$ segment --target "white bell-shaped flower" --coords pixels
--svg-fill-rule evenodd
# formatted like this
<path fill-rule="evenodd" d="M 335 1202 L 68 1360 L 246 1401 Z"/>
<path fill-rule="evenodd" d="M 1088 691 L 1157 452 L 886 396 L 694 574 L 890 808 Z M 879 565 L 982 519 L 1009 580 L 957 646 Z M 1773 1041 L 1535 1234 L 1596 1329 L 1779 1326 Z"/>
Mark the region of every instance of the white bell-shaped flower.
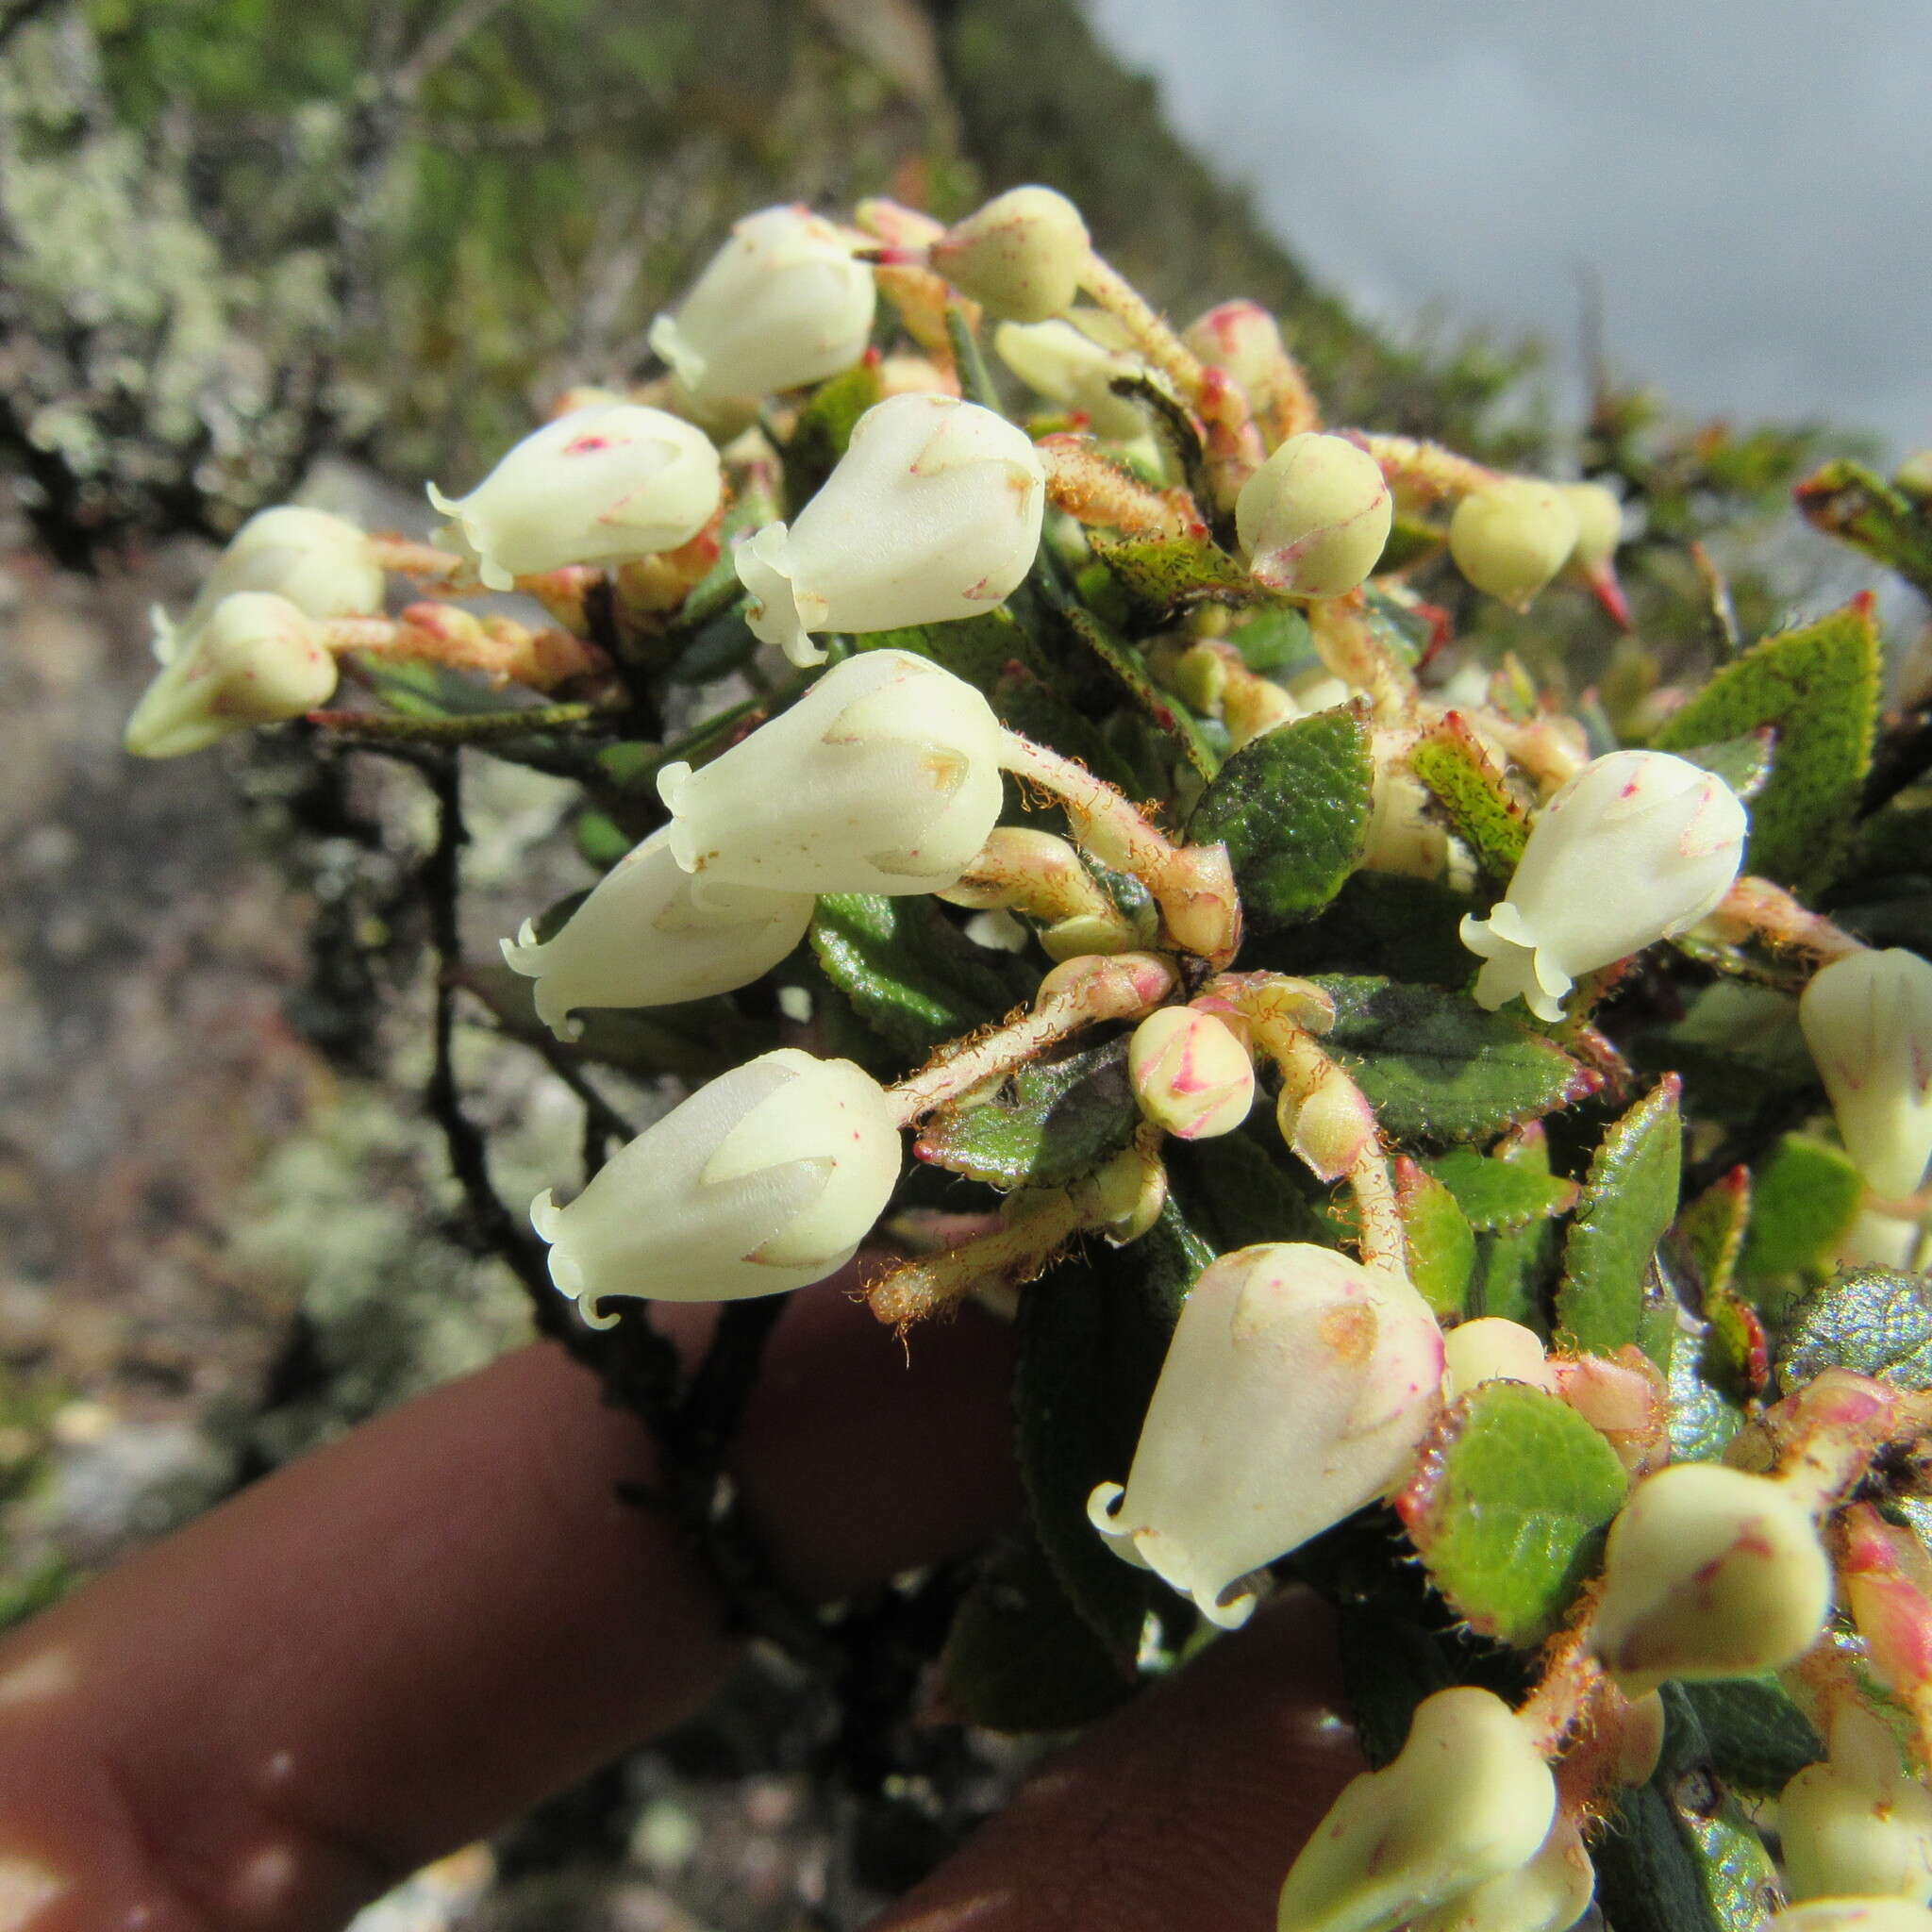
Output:
<path fill-rule="evenodd" d="M 1520 993 L 1536 1015 L 1550 1022 L 1562 1017 L 1561 1002 L 1577 977 L 1688 928 L 1714 909 L 1737 877 L 1747 830 L 1745 809 L 1721 778 L 1669 754 L 1625 749 L 1593 760 L 1564 784 L 1538 815 L 1506 896 L 1483 921 L 1466 915 L 1459 927 L 1463 943 L 1486 961 L 1474 988 L 1477 1003 L 1492 1010 Z"/>
<path fill-rule="evenodd" d="M 1149 425 L 1142 405 L 1114 392 L 1109 384 L 1118 377 L 1146 375 L 1141 358 L 1089 333 L 1091 311 L 1086 315 L 1034 324 L 1002 323 L 993 333 L 994 351 L 1009 370 L 1041 396 L 1086 414 L 1096 436 L 1128 441 L 1143 434 Z"/>
<path fill-rule="evenodd" d="M 1142 1428 L 1127 1484 L 1103 1483 L 1089 1497 L 1089 1517 L 1120 1556 L 1153 1571 L 1224 1628 L 1243 1624 L 1257 1601 L 1250 1575 L 1373 1499 L 1400 1478 L 1438 1407 L 1443 1362 L 1441 1336 L 1430 1309 L 1407 1281 L 1317 1245 L 1273 1243 L 1234 1251 L 1205 1269 L 1183 1306 Z"/>
<path fill-rule="evenodd" d="M 617 1318 L 601 1314 L 600 1303 L 617 1297 L 720 1302 L 791 1290 L 821 1280 L 845 1264 L 883 1210 L 901 1174 L 902 1147 L 885 1091 L 855 1064 L 788 1048 L 767 1053 L 708 1083 L 625 1146 L 568 1206 L 558 1208 L 547 1190 L 531 1204 L 531 1224 L 550 1246 L 550 1273 L 558 1290 L 577 1301 L 588 1324 L 607 1327 Z"/>
<path fill-rule="evenodd" d="M 1024 580 L 1038 549 L 1045 498 L 1044 467 L 1026 434 L 990 409 L 948 396 L 908 392 L 889 398 L 859 417 L 845 454 L 791 526 L 779 522 L 762 527 L 735 552 L 738 574 L 752 596 L 746 619 L 760 640 L 780 645 L 794 664 L 823 662 L 809 632 L 865 633 L 981 615 L 994 608 Z"/>
<path fill-rule="evenodd" d="M 1795 1900 L 1840 1896 L 1849 1892 L 1907 1899 L 1923 1907 L 1932 1903 L 1932 1792 L 1907 1772 L 1886 1722 L 1852 1703 L 1832 1715 L 1830 1758 L 1806 1767 L 1787 1782 L 1778 1799 L 1778 1822 L 1788 1893 Z"/>
<path fill-rule="evenodd" d="M 514 445 L 477 488 L 459 499 L 449 499 L 432 482 L 426 490 L 433 506 L 453 520 L 438 539 L 468 558 L 487 588 L 508 591 L 515 577 L 571 566 L 615 563 L 678 547 L 702 531 L 718 508 L 723 487 L 718 453 L 701 430 L 677 417 L 640 404 L 591 405 L 558 416 Z"/>
<path fill-rule="evenodd" d="M 303 506 L 278 506 L 257 512 L 236 531 L 205 578 L 186 618 L 175 627 L 158 608 L 154 613 L 156 656 L 164 663 L 225 597 L 241 591 L 263 591 L 285 598 L 308 616 L 319 620 L 379 613 L 385 601 L 385 574 L 373 558 L 366 534 L 347 520 Z"/>
<path fill-rule="evenodd" d="M 325 703 L 337 687 L 338 660 L 322 641 L 312 620 L 288 599 L 266 591 L 239 591 L 224 598 L 193 629 L 181 632 L 175 651 L 147 688 L 125 726 L 124 747 L 134 756 L 159 759 L 186 755 L 254 725 L 298 717 Z"/>
<path fill-rule="evenodd" d="M 672 370 L 687 393 L 701 402 L 763 395 L 817 382 L 852 367 L 866 352 L 877 297 L 872 267 L 854 258 L 854 242 L 839 227 L 800 204 L 764 208 L 734 224 L 730 239 L 713 257 L 675 314 L 659 314 L 650 329 L 649 345 Z"/>
<path fill-rule="evenodd" d="M 1293 596 L 1328 597 L 1353 591 L 1371 575 L 1387 542 L 1392 521 L 1392 499 L 1379 464 L 1365 451 L 1341 436 L 1309 432 L 1288 438 L 1242 486 L 1236 502 L 1237 532 L 1257 583 Z"/>
<path fill-rule="evenodd" d="M 1762 1932 L 1932 1932 L 1932 1910 L 1904 1899 L 1859 1896 L 1843 1896 L 1836 1898 L 1812 1900 L 1787 1907 L 1764 1923 Z"/>
<path fill-rule="evenodd" d="M 1525 1866 L 1500 1874 L 1410 1922 L 1406 1932 L 1568 1932 L 1588 1911 L 1595 1893 L 1595 1873 L 1576 1824 L 1559 1811 L 1541 1850 Z"/>
<path fill-rule="evenodd" d="M 1801 1027 L 1828 1094 L 1844 1145 L 1870 1187 L 1884 1199 L 1899 1200 L 1917 1191 L 1932 1158 L 1932 963 L 1904 948 L 1858 951 L 1832 961 L 1812 976 L 1799 1001 Z"/>
<path fill-rule="evenodd" d="M 699 999 L 749 984 L 789 954 L 805 934 L 816 903 L 814 895 L 711 882 L 689 874 L 676 862 L 667 826 L 653 834 L 607 873 L 557 934 L 541 943 L 528 921 L 516 941 L 502 941 L 504 958 L 512 969 L 538 981 L 533 995 L 539 1016 L 562 1041 L 579 1038 L 583 1023 L 571 1017 L 575 1008 L 650 1007 Z"/>
<path fill-rule="evenodd" d="M 1344 1790 L 1307 1842 L 1287 1876 L 1279 1899 L 1278 1932 L 1391 1932 L 1435 1910 L 1535 1861 L 1550 1837 L 1557 1802 L 1554 1779 L 1526 1727 L 1499 1697 L 1478 1687 L 1457 1686 L 1436 1692 L 1418 1705 L 1401 1753 L 1381 1770 L 1357 1775 Z"/>
<path fill-rule="evenodd" d="M 706 880 L 788 892 L 874 892 L 892 895 L 941 891 L 956 883 L 987 841 L 1002 806 L 1002 728 L 981 692 L 934 663 L 905 651 L 863 652 L 829 670 L 800 701 L 704 768 L 670 764 L 658 779 L 660 795 L 673 815 L 669 842 L 679 865 Z"/>

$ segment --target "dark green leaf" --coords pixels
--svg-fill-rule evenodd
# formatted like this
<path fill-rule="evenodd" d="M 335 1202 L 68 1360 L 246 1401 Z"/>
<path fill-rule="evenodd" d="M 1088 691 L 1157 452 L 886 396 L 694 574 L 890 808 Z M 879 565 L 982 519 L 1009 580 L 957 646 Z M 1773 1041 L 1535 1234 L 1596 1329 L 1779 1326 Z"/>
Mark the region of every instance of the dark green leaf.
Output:
<path fill-rule="evenodd" d="M 1272 1122 L 1203 1142 L 1166 1141 L 1162 1150 L 1172 1183 L 1191 1224 L 1222 1253 L 1264 1242 L 1323 1241 L 1327 1236 L 1310 1206 L 1306 1170 L 1290 1163 Z"/>
<path fill-rule="evenodd" d="M 1677 1213 L 1682 1161 L 1681 1082 L 1669 1074 L 1654 1091 L 1611 1125 L 1592 1160 L 1582 1199 L 1565 1245 L 1565 1278 L 1557 1293 L 1557 1311 L 1564 1341 L 1583 1352 L 1608 1356 L 1633 1342 L 1666 1367 L 1675 1317 L 1653 1288 L 1657 1246 Z"/>
<path fill-rule="evenodd" d="M 1304 919 L 1328 903 L 1357 866 L 1366 848 L 1374 774 L 1366 708 L 1356 704 L 1321 712 L 1265 733 L 1232 756 L 1200 799 L 1189 824 L 1188 837 L 1194 844 L 1226 843 L 1248 918 L 1261 927 Z"/>
<path fill-rule="evenodd" d="M 1457 933 L 1461 919 L 1473 909 L 1471 898 L 1440 881 L 1362 869 L 1350 876 L 1334 901 L 1309 923 L 1252 937 L 1242 957 L 1243 967 L 1286 971 L 1303 975 L 1326 973 L 1384 974 L 1407 981 L 1464 990 L 1470 982 L 1474 960 Z"/>
<path fill-rule="evenodd" d="M 923 1056 L 941 1043 L 1003 1015 L 1023 996 L 1007 958 L 973 945 L 924 895 L 827 894 L 820 897 L 808 937 L 827 977 L 849 998 L 856 1011 L 881 1038 L 908 1057 Z"/>
<path fill-rule="evenodd" d="M 1057 605 L 1056 614 L 1076 642 L 1086 650 L 1113 681 L 1130 708 L 1126 715 L 1139 717 L 1166 741 L 1164 749 L 1170 763 L 1177 754 L 1201 780 L 1213 778 L 1220 758 L 1185 705 L 1152 682 L 1135 649 L 1119 639 L 1095 612 L 1074 602 Z"/>
<path fill-rule="evenodd" d="M 940 1659 L 941 1715 L 951 1720 L 1012 1733 L 1053 1731 L 1082 1725 L 1118 1704 L 1132 1690 L 1132 1674 L 1070 1605 L 1035 1537 L 1022 1530 L 991 1553 L 958 1611 Z"/>
<path fill-rule="evenodd" d="M 1089 540 L 1094 554 L 1108 565 L 1134 603 L 1157 618 L 1186 603 L 1208 597 L 1250 599 L 1258 590 L 1245 567 L 1205 537 L 1146 538 L 1111 538 L 1096 532 Z"/>
<path fill-rule="evenodd" d="M 1478 1232 L 1514 1231 L 1534 1220 L 1547 1219 L 1566 1213 L 1576 1204 L 1579 1191 L 1576 1183 L 1549 1174 L 1546 1164 L 1541 1168 L 1485 1156 L 1465 1145 L 1425 1161 L 1424 1165 L 1454 1196 L 1472 1227 Z"/>
<path fill-rule="evenodd" d="M 1499 887 L 1508 883 L 1529 836 L 1528 815 L 1510 791 L 1503 774 L 1460 715 L 1453 712 L 1424 735 L 1409 755 L 1410 768 L 1435 796 L 1461 838 L 1470 845 L 1486 875 Z"/>
<path fill-rule="evenodd" d="M 924 1126 L 915 1149 L 919 1158 L 1006 1191 L 1024 1186 L 1053 1187 L 1091 1172 L 1104 1158 L 1125 1145 L 1141 1120 L 1126 1073 L 1127 1039 L 1123 1037 L 1051 1063 L 1031 1063 L 1016 1074 L 992 1099 L 943 1110 Z"/>
<path fill-rule="evenodd" d="M 1867 599 L 1815 624 L 1772 636 L 1718 671 L 1705 689 L 1668 719 L 1655 739 L 1657 748 L 1674 752 L 1775 726 L 1777 746 L 1773 774 L 1751 808 L 1747 869 L 1807 891 L 1827 883 L 1853 830 L 1874 741 L 1882 673 L 1880 640 Z"/>
<path fill-rule="evenodd" d="M 1708 1335 L 1679 1331 L 1673 1340 L 1669 1371 L 1669 1429 L 1674 1460 L 1716 1460 L 1744 1423 L 1744 1410 L 1717 1386 L 1715 1377 L 1724 1370 L 1721 1358 L 1717 1369 L 1707 1368 L 1707 1357 L 1714 1351 Z"/>
<path fill-rule="evenodd" d="M 1467 994 L 1374 977 L 1315 976 L 1336 1002 L 1338 1020 L 1324 1043 L 1357 1079 L 1375 1108 L 1384 1129 L 1400 1141 L 1490 1141 L 1509 1127 L 1541 1116 L 1594 1091 L 1599 1081 L 1545 1036 L 1507 1012 L 1485 1013 Z"/>
<path fill-rule="evenodd" d="M 1523 1648 L 1538 1643 L 1559 1626 L 1577 1591 L 1593 1572 L 1607 1525 L 1624 1500 L 1628 1474 L 1604 1436 L 1559 1398 L 1526 1385 L 1499 1381 L 1481 1385 L 1451 1407 L 1424 1446 L 1417 1474 L 1395 1503 L 1432 1579 L 1448 1602 L 1476 1631 Z"/>
<path fill-rule="evenodd" d="M 1548 1222 L 1535 1222 L 1518 1231 L 1479 1236 L 1466 1310 L 1469 1317 L 1494 1316 L 1513 1320 L 1547 1337 L 1546 1295 L 1554 1265 L 1557 1229 Z"/>
<path fill-rule="evenodd" d="M 1825 1756 L 1824 1742 L 1811 1723 L 1773 1676 L 1680 1684 L 1676 1688 L 1699 1718 L 1707 1743 L 1712 1768 L 1730 1785 L 1749 1795 L 1776 1795 L 1794 1774 Z"/>
<path fill-rule="evenodd" d="M 1803 1300 L 1793 1314 L 1777 1364 L 1780 1386 L 1788 1392 L 1800 1388 L 1828 1367 L 1841 1367 L 1917 1391 L 1932 1388 L 1932 1281 L 1882 1269 L 1863 1269 L 1846 1273 Z"/>
<path fill-rule="evenodd" d="M 1793 494 L 1802 514 L 1816 527 L 1842 541 L 1897 573 L 1924 593 L 1932 594 L 1932 515 L 1923 495 L 1902 490 L 1853 460 L 1840 458 L 1828 462 L 1795 487 Z"/>
<path fill-rule="evenodd" d="M 1374 1607 L 1351 1607 L 1334 1624 L 1344 1693 L 1361 1750 L 1373 1768 L 1393 1761 L 1407 1739 L 1416 1707 L 1426 1697 L 1460 1680 L 1440 1639 L 1409 1619 Z"/>

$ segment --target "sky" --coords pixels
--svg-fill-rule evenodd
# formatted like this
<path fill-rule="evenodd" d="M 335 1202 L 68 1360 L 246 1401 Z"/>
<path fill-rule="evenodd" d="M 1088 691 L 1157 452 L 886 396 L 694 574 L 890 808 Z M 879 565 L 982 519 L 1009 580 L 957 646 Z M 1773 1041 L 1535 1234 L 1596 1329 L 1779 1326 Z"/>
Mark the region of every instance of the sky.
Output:
<path fill-rule="evenodd" d="M 1878 433 L 1895 455 L 1932 443 L 1932 11 L 1925 0 L 1091 0 L 1095 24 L 1128 61 L 1158 78 L 1176 126 L 1226 175 L 1251 186 L 1262 213 L 1307 266 L 1374 318 L 1401 326 L 1426 313 L 1543 336 L 1576 395 L 1580 264 L 1602 280 L 1607 356 L 1619 375 L 1659 382 L 1687 412 L 1740 419 L 1821 417 Z"/>

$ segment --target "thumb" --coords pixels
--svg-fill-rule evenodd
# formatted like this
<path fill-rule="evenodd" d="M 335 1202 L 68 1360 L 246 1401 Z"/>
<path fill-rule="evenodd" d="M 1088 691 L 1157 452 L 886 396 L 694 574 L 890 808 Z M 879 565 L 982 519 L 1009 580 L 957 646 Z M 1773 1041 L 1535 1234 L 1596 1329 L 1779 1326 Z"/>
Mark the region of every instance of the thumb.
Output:
<path fill-rule="evenodd" d="M 958 1854 L 876 1922 L 871 1932 L 1258 1932 L 1274 1924 L 1275 1899 L 1289 1864 L 1345 1781 L 1366 1767 L 1342 1717 L 1330 1612 L 1306 1591 L 1294 1591 L 1263 1608 L 1245 1630 L 1217 1641 L 1184 1671 L 1045 1762 L 1018 1798 Z"/>

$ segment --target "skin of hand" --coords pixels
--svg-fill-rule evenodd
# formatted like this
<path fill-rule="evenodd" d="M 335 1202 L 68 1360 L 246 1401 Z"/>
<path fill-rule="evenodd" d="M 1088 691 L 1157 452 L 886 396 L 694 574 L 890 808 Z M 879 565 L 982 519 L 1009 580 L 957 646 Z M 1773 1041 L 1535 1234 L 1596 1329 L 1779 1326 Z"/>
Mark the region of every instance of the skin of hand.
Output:
<path fill-rule="evenodd" d="M 637 1420 L 603 1407 L 593 1376 L 541 1343 L 403 1407 L 253 1487 L 0 1641 L 0 1932 L 329 1932 L 404 1874 L 696 1711 L 729 1671 L 740 1648 L 708 1578 L 669 1521 L 619 1500 L 617 1484 L 652 1482 L 654 1449 Z M 1324 1613 L 1293 1594 L 1045 1765 L 1010 1808 L 886 1916 L 878 1932 L 1018 1932 L 1050 1924 L 1070 1932 L 1255 1932 L 1273 1924 L 1273 1895 L 1295 1849 L 1360 1759 L 1340 1722 Z M 732 1459 L 733 1475 L 781 1574 L 823 1601 L 981 1544 L 1020 1512 L 1007 1399 L 1008 1334 L 974 1316 L 920 1333 L 911 1357 L 834 1281 L 793 1296 L 774 1334 Z M 701 1348 L 710 1311 L 683 1306 L 655 1311 L 683 1346 Z"/>

